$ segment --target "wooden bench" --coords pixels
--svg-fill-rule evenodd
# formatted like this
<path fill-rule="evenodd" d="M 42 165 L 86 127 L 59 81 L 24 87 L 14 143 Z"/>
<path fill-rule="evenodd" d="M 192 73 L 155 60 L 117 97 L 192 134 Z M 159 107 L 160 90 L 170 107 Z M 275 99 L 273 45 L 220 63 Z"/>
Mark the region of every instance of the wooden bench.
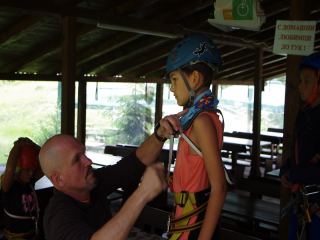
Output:
<path fill-rule="evenodd" d="M 134 227 L 141 229 L 141 230 L 162 236 L 167 232 L 167 223 L 170 212 L 156 208 L 151 207 L 149 206 L 145 206 L 142 211 L 135 223 Z M 248 240 L 256 240 L 259 238 L 257 238 L 240 233 L 230 229 L 222 228 L 221 231 L 221 239 L 225 239 Z"/>
<path fill-rule="evenodd" d="M 260 159 L 261 165 L 265 167 L 266 171 L 271 171 L 273 168 L 273 164 L 275 164 L 277 168 L 278 167 L 282 164 L 278 161 L 281 161 L 281 159 L 278 160 L 278 155 L 280 143 L 280 138 L 273 136 L 271 136 L 261 135 L 261 139 L 262 141 L 266 141 L 271 143 L 271 147 L 270 154 L 266 154 L 262 153 L 260 155 Z M 231 133 L 225 132 L 224 135 L 227 136 L 242 138 L 249 139 L 253 140 L 253 133 L 239 132 L 235 131 Z M 251 159 L 251 155 L 248 148 L 248 151 L 245 153 L 239 153 L 238 157 L 245 159 Z"/>
<path fill-rule="evenodd" d="M 225 157 L 221 157 L 222 161 L 223 161 L 224 165 L 227 169 L 231 171 L 236 180 L 240 179 L 244 177 L 244 172 L 246 167 L 250 167 L 251 166 L 251 162 L 249 161 L 238 159 L 235 167 L 232 167 L 232 159 L 230 158 Z"/>
<path fill-rule="evenodd" d="M 283 133 L 283 129 L 281 128 L 268 128 L 267 131 L 272 132 L 274 132 Z"/>
<path fill-rule="evenodd" d="M 228 193 L 224 203 L 221 216 L 222 227 L 247 235 L 260 239 L 277 239 L 277 235 L 279 227 L 280 204 L 260 199 L 242 195 L 237 193 L 228 191 Z"/>

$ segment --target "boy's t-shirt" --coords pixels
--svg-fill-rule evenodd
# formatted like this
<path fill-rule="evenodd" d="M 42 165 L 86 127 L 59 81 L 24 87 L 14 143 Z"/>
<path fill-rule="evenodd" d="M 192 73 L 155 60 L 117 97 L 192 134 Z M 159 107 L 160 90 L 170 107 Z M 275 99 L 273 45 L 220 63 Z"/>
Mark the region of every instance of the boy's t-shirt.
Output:
<path fill-rule="evenodd" d="M 34 192 L 30 186 L 30 183 L 34 189 L 35 181 L 34 175 L 30 182 L 23 185 L 19 183 L 19 182 L 15 180 L 12 186 L 8 192 L 4 192 L 1 190 L 3 206 L 6 211 L 11 214 L 18 216 L 23 216 L 28 217 L 36 215 L 37 207 L 36 197 Z M 7 230 L 13 233 L 24 233 L 28 232 L 33 229 L 35 229 L 35 224 L 34 220 L 30 219 L 19 219 L 13 218 L 5 214 L 5 221 Z"/>
<path fill-rule="evenodd" d="M 189 154 L 189 144 L 182 138 L 180 138 L 177 154 L 176 160 L 176 164 L 174 169 L 173 178 L 173 191 L 177 193 L 185 191 L 192 193 L 198 192 L 206 189 L 210 187 L 210 182 L 207 174 L 206 167 L 204 161 L 202 157 L 198 155 L 194 156 Z M 217 114 L 209 112 L 204 112 L 198 115 L 204 114 L 208 114 L 212 119 L 216 127 L 218 139 L 219 139 L 219 150 L 222 146 L 222 128 L 221 123 Z M 184 209 L 177 205 L 177 209 L 175 214 L 175 218 L 180 217 L 183 210 Z M 188 239 L 189 232 L 184 232 L 178 240 Z M 189 225 L 196 222 L 197 216 L 190 218 Z M 189 138 L 193 124 L 185 133 Z M 193 208 L 196 208 L 195 204 Z"/>

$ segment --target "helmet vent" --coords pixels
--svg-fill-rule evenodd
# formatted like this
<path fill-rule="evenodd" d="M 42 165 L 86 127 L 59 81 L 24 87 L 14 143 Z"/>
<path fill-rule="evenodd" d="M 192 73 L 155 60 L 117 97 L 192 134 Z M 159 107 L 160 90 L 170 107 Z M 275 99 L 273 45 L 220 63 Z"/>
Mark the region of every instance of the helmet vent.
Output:
<path fill-rule="evenodd" d="M 175 54 L 171 56 L 171 61 L 174 63 L 175 62 L 177 58 L 177 54 Z"/>

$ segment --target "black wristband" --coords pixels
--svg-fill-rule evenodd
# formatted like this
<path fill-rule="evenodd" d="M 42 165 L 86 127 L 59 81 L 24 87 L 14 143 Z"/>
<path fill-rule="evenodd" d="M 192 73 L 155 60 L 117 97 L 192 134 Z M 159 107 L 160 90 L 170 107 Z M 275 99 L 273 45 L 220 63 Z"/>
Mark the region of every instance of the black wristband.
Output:
<path fill-rule="evenodd" d="M 160 142 L 164 142 L 168 139 L 166 138 L 161 138 L 157 133 L 157 129 L 161 126 L 160 123 L 157 123 L 154 130 L 154 134 L 158 141 L 159 140 Z"/>

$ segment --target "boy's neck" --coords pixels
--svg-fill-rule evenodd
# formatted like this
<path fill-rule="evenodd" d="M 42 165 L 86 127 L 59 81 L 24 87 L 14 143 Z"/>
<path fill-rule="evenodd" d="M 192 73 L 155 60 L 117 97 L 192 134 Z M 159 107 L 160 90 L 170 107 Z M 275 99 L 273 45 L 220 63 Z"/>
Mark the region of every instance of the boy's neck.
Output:
<path fill-rule="evenodd" d="M 313 108 L 319 105 L 320 103 L 320 96 L 319 96 L 316 98 L 315 99 L 311 104 L 310 102 L 310 107 Z"/>

